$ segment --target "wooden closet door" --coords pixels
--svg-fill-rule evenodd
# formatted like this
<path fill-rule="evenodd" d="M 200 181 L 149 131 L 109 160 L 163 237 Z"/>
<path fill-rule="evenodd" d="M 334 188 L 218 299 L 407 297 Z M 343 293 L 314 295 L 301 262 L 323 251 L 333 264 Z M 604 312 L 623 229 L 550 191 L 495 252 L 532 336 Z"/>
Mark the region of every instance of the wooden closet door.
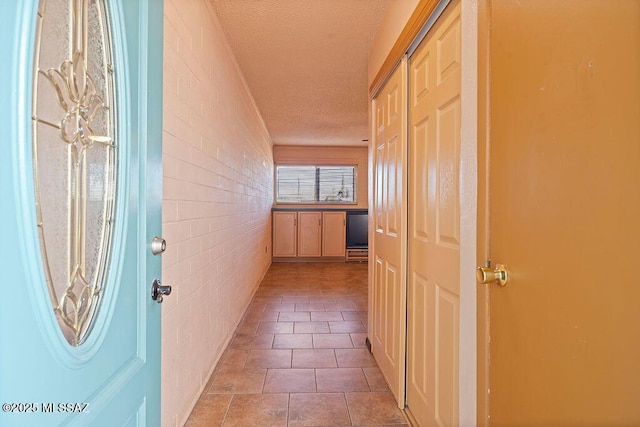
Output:
<path fill-rule="evenodd" d="M 408 282 L 407 407 L 419 425 L 458 425 L 458 389 L 460 293 L 460 222 L 461 36 L 460 2 L 455 0 L 447 8 L 410 59 L 409 193 L 408 256 L 409 261 Z"/>
<path fill-rule="evenodd" d="M 404 406 L 406 314 L 406 156 L 407 149 L 406 138 L 406 71 L 407 63 L 405 58 L 380 93 L 373 101 L 372 111 L 375 115 L 374 156 L 374 225 L 372 315 L 372 351 L 380 368 L 400 406 Z"/>
<path fill-rule="evenodd" d="M 640 426 L 640 322 L 638 274 L 638 243 L 640 239 L 640 120 L 640 1 L 523 0 L 516 7 L 510 2 L 493 2 L 488 14 L 490 34 L 490 85 L 489 196 L 491 261 L 505 265 L 511 277 L 505 287 L 486 283 L 490 293 L 490 426 Z"/>

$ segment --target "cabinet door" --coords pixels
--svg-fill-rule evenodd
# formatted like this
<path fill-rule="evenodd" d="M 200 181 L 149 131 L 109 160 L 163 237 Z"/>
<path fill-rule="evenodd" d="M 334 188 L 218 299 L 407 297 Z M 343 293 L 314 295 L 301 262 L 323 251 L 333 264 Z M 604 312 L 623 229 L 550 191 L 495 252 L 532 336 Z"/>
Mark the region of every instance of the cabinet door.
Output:
<path fill-rule="evenodd" d="M 322 212 L 322 256 L 341 257 L 345 256 L 346 240 L 346 212 Z"/>
<path fill-rule="evenodd" d="M 298 231 L 298 251 L 297 255 L 300 257 L 318 257 L 322 255 L 321 250 L 321 230 L 322 212 L 298 212 L 298 218 L 299 222 Z"/>
<path fill-rule="evenodd" d="M 297 254 L 297 212 L 273 212 L 273 257 L 295 257 Z"/>

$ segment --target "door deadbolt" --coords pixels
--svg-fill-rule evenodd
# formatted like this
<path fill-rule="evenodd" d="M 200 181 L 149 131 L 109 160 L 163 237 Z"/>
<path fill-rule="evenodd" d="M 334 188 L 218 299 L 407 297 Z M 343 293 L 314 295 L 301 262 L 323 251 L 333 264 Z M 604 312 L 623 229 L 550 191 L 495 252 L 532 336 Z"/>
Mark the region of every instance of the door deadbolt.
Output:
<path fill-rule="evenodd" d="M 167 296 L 171 294 L 172 288 L 170 285 L 162 285 L 158 279 L 154 279 L 152 286 L 152 291 L 151 295 L 153 300 L 159 303 L 163 303 L 163 296 Z"/>
<path fill-rule="evenodd" d="M 506 286 L 509 278 L 508 272 L 505 266 L 497 263 L 494 269 L 487 267 L 478 267 L 476 272 L 477 280 L 479 284 L 486 284 L 495 283 L 502 287 Z"/>
<path fill-rule="evenodd" d="M 151 251 L 153 255 L 157 255 L 163 253 L 166 249 L 166 242 L 163 238 L 156 236 L 152 239 L 151 246 Z"/>

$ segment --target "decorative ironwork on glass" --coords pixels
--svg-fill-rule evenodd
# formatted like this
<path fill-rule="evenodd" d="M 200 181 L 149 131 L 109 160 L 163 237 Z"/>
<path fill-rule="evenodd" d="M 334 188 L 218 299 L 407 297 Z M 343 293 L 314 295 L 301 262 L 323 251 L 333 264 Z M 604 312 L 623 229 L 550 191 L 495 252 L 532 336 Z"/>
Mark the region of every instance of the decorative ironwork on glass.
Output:
<path fill-rule="evenodd" d="M 41 0 L 38 10 L 38 26 L 36 39 L 33 106 L 33 157 L 39 237 L 46 281 L 54 312 L 64 336 L 71 345 L 80 345 L 87 337 L 95 320 L 103 294 L 111 246 L 115 199 L 117 151 L 115 141 L 115 98 L 111 44 L 107 11 L 103 0 Z"/>
<path fill-rule="evenodd" d="M 95 143 L 110 144 L 113 138 L 96 134 L 91 125 L 99 110 L 108 107 L 104 102 L 102 97 L 97 93 L 92 79 L 87 73 L 85 61 L 80 52 L 74 52 L 72 60 L 65 60 L 58 69 L 49 69 L 44 74 L 55 89 L 59 105 L 67 112 L 60 124 L 60 132 L 62 139 L 73 147 L 74 159 L 76 163 L 82 158 L 83 151 Z"/>

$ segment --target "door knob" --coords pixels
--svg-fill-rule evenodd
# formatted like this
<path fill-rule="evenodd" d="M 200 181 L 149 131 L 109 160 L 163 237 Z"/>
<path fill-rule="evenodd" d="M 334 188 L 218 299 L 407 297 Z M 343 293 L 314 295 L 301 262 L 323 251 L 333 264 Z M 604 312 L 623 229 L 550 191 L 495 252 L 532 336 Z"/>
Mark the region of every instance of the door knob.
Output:
<path fill-rule="evenodd" d="M 159 303 L 163 303 L 163 296 L 167 296 L 171 294 L 172 288 L 170 285 L 162 285 L 158 279 L 154 279 L 152 286 L 152 299 Z"/>
<path fill-rule="evenodd" d="M 508 272 L 505 266 L 497 263 L 494 269 L 486 267 L 478 267 L 476 274 L 478 283 L 481 284 L 495 283 L 502 287 L 506 286 L 509 278 L 508 276 Z"/>

